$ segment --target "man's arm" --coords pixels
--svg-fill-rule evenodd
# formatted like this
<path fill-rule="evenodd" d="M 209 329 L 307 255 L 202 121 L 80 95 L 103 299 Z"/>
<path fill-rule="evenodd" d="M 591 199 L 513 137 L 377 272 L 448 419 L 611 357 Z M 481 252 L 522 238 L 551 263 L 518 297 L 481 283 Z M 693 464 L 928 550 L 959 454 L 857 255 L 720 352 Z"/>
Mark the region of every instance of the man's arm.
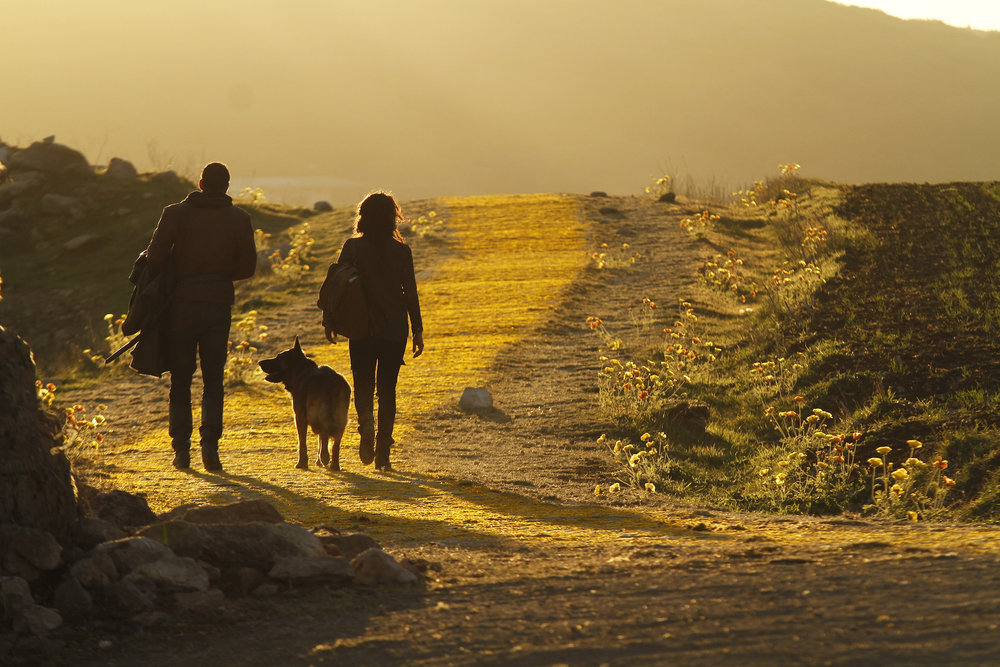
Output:
<path fill-rule="evenodd" d="M 176 225 L 171 214 L 170 207 L 166 207 L 163 211 L 155 229 L 149 245 L 146 250 L 148 261 L 148 270 L 151 277 L 159 274 L 163 269 L 176 239 Z"/>
<path fill-rule="evenodd" d="M 234 281 L 248 278 L 254 275 L 256 266 L 257 256 L 257 252 L 254 239 L 254 231 L 248 215 L 238 242 L 236 266 L 232 278 Z"/>

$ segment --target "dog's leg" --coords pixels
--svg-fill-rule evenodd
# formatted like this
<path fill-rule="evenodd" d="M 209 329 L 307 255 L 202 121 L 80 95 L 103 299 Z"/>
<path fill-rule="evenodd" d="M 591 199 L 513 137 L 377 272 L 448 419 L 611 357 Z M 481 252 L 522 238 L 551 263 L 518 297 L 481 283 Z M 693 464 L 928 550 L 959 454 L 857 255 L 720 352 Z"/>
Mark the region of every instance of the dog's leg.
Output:
<path fill-rule="evenodd" d="M 341 430 L 334 434 L 332 448 L 330 468 L 333 470 L 340 470 L 339 461 L 341 440 L 344 432 Z"/>
<path fill-rule="evenodd" d="M 330 456 L 328 444 L 328 436 L 322 433 L 318 435 L 319 447 L 317 465 L 324 467 L 330 465 Z"/>
<path fill-rule="evenodd" d="M 298 434 L 299 448 L 299 458 L 296 467 L 303 470 L 308 469 L 307 438 L 307 430 L 308 426 L 304 414 L 301 418 L 297 414 L 295 421 Z"/>

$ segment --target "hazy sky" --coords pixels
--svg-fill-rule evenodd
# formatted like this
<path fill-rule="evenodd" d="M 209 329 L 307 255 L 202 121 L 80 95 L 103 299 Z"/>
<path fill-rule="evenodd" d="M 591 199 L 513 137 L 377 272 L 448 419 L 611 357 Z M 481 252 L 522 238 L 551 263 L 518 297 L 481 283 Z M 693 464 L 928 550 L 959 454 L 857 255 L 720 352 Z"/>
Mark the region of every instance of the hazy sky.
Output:
<path fill-rule="evenodd" d="M 931 23 L 902 21 L 874 11 L 809 0 L 0 0 L 5 59 L 0 76 L 0 139 L 21 146 L 52 134 L 100 165 L 115 155 L 133 161 L 141 170 L 173 168 L 190 176 L 209 160 L 227 161 L 237 183 L 260 185 L 274 198 L 288 200 L 288 178 L 311 188 L 307 196 L 348 204 L 372 188 L 386 187 L 404 198 L 512 192 L 641 192 L 652 173 L 691 174 L 703 184 L 726 188 L 772 174 L 778 163 L 799 162 L 805 175 L 847 182 L 898 180 L 989 180 L 997 178 L 1000 149 L 1000 33 L 979 33 Z M 961 1 L 936 3 L 955 10 Z"/>
<path fill-rule="evenodd" d="M 891 15 L 906 19 L 936 19 L 957 27 L 969 27 L 979 30 L 989 30 L 1000 31 L 1000 1 L 996 0 L 870 0 L 866 1 L 834 0 L 841 4 L 879 9 Z"/>

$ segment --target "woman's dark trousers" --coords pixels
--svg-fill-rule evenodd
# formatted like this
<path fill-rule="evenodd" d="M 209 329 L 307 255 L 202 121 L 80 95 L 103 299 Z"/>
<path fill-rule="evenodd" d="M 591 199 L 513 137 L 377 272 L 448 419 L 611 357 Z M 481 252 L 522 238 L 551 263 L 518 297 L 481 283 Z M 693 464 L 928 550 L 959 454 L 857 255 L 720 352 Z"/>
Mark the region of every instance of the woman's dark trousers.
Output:
<path fill-rule="evenodd" d="M 354 400 L 360 431 L 368 424 L 373 423 L 374 395 L 378 397 L 377 432 L 375 446 L 375 464 L 377 468 L 389 468 L 389 450 L 393 440 L 393 432 L 396 413 L 396 385 L 406 345 L 406 340 L 389 340 L 370 337 L 360 341 L 350 340 L 349 347 L 354 388 Z"/>

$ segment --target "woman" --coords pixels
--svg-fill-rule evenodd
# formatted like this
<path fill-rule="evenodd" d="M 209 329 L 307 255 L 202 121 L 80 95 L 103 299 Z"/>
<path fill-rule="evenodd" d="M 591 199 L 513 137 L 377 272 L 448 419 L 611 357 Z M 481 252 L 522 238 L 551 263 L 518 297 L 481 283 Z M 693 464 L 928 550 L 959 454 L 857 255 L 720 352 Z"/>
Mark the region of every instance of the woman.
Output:
<path fill-rule="evenodd" d="M 355 234 L 345 242 L 338 263 L 351 262 L 356 266 L 361 279 L 368 309 L 369 329 L 367 338 L 350 338 L 349 349 L 353 378 L 354 400 L 361 442 L 359 452 L 361 460 L 367 466 L 374 458 L 376 470 L 391 470 L 389 457 L 396 411 L 396 386 L 409 332 L 412 327 L 412 351 L 414 359 L 423 352 L 422 325 L 411 250 L 402 240 L 397 228 L 398 223 L 404 220 L 399 206 L 392 196 L 385 192 L 372 192 L 359 204 L 355 221 Z M 327 327 L 325 336 L 333 343 L 337 334 Z M 377 432 L 373 396 L 377 392 L 378 399 Z"/>

